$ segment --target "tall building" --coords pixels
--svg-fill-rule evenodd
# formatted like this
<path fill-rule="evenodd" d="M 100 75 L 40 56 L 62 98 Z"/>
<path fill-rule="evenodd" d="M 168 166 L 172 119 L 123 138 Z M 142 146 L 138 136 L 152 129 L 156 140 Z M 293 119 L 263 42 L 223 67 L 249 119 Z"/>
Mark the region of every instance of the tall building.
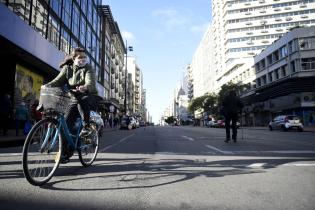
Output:
<path fill-rule="evenodd" d="M 212 43 L 213 36 L 212 38 L 213 26 L 209 25 L 200 43 L 195 52 L 190 65 L 190 70 L 192 74 L 193 79 L 191 81 L 192 84 L 194 89 L 193 91 L 194 93 L 194 97 L 198 97 L 203 95 L 208 92 L 212 91 L 211 87 L 211 83 L 213 83 L 214 82 L 210 80 L 213 75 L 213 69 L 212 65 L 214 61 L 213 50 L 213 41 Z"/>
<path fill-rule="evenodd" d="M 99 11 L 102 15 L 101 22 L 102 26 L 101 35 L 102 39 L 101 58 L 101 66 L 104 66 L 104 70 L 100 76 L 100 78 L 105 78 L 110 81 L 109 85 L 103 83 L 106 88 L 105 91 L 105 95 L 106 103 L 113 108 L 110 109 L 112 115 L 114 115 L 122 113 L 124 109 L 124 99 L 125 95 L 124 86 L 124 79 L 125 73 L 124 68 L 124 60 L 125 48 L 120 31 L 119 27 L 112 14 L 110 7 L 107 5 L 103 5 L 98 7 Z M 104 80 L 100 82 L 104 82 Z"/>
<path fill-rule="evenodd" d="M 133 56 L 128 56 L 127 59 L 127 67 L 128 71 L 132 76 L 132 81 L 134 85 L 134 106 L 131 113 L 137 116 L 140 116 L 145 117 L 139 114 L 144 114 L 143 111 L 142 103 L 143 85 L 143 77 L 142 72 L 137 63 L 136 62 L 136 58 Z"/>
<path fill-rule="evenodd" d="M 212 7 L 213 24 L 214 62 L 213 64 L 214 68 L 213 85 L 212 89 L 218 91 L 222 85 L 230 81 L 248 83 L 255 80 L 254 70 L 252 67 L 254 63 L 253 57 L 286 33 L 292 28 L 298 26 L 308 26 L 315 25 L 315 0 L 222 0 L 213 0 Z"/>
<path fill-rule="evenodd" d="M 20 99 L 13 98 L 14 102 L 22 100 L 28 104 L 32 103 L 39 95 L 41 85 L 49 81 L 59 73 L 59 63 L 64 59 L 65 55 L 70 53 L 73 48 L 77 47 L 81 47 L 85 49 L 88 61 L 95 70 L 97 77 L 97 88 L 100 96 L 105 97 L 106 84 L 108 84 L 108 78 L 102 76 L 104 69 L 101 65 L 100 49 L 101 45 L 101 17 L 97 7 L 101 4 L 101 0 L 93 0 L 89 1 L 85 0 L 56 0 L 52 1 L 36 0 L 21 0 L 17 1 L 1 0 L 0 7 L 0 60 L 3 70 L 5 70 L 7 77 L 0 77 L 0 82 L 4 88 L 1 88 L 1 94 L 8 93 L 13 96 L 15 92 L 20 91 L 22 94 Z"/>

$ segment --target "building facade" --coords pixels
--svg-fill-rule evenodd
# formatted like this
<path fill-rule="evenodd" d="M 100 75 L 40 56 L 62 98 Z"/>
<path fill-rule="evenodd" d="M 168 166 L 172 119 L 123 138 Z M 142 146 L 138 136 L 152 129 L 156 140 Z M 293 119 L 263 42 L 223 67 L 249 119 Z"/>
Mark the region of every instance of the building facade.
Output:
<path fill-rule="evenodd" d="M 133 96 L 134 106 L 133 106 L 130 114 L 132 114 L 139 117 L 145 118 L 145 113 L 143 112 L 144 110 L 142 106 L 143 83 L 143 75 L 141 70 L 136 62 L 136 58 L 133 56 L 128 56 L 127 59 L 127 64 L 128 74 L 129 72 L 132 76 L 132 82 L 134 86 L 133 92 Z"/>
<path fill-rule="evenodd" d="M 218 93 L 221 86 L 229 82 L 248 84 L 255 87 L 255 84 L 250 82 L 255 80 L 255 75 L 252 67 L 254 63 L 253 57 L 286 33 L 292 28 L 298 26 L 308 26 L 315 25 L 315 0 L 283 0 L 279 1 L 269 0 L 213 0 L 212 7 L 213 42 L 214 58 L 213 67 L 214 67 L 211 85 L 211 89 Z"/>
<path fill-rule="evenodd" d="M 66 55 L 70 53 L 74 47 L 81 47 L 85 49 L 88 61 L 95 70 L 97 77 L 97 88 L 100 96 L 105 97 L 107 79 L 100 76 L 104 70 L 101 66 L 100 48 L 101 44 L 101 17 L 97 8 L 102 2 L 98 0 L 87 1 L 81 0 L 62 0 L 49 1 L 39 0 L 26 0 L 12 1 L 2 0 L 0 4 L 0 42 L 1 48 L 0 53 L 1 61 L 7 73 L 8 77 L 0 79 L 5 88 L 1 90 L 1 94 L 8 93 L 14 97 L 12 102 L 16 103 L 22 101 L 29 105 L 36 99 L 38 99 L 41 85 L 49 81 L 59 73 L 59 65 Z M 23 94 L 17 96 L 18 91 Z"/>
<path fill-rule="evenodd" d="M 303 125 L 311 125 L 315 124 L 315 39 L 315 26 L 311 27 L 303 27 L 294 29 L 275 42 L 255 57 L 256 88 L 243 97 L 246 102 L 245 111 L 246 116 L 245 120 L 248 124 L 259 125 L 266 125 L 271 119 L 280 114 L 294 114 L 299 116 L 303 121 Z"/>

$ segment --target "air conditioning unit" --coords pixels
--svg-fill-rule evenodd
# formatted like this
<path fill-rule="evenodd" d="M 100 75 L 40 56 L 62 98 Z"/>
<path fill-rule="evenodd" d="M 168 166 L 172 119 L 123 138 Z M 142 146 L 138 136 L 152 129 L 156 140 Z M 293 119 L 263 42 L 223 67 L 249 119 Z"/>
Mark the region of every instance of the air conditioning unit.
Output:
<path fill-rule="evenodd" d="M 268 22 L 266 20 L 262 20 L 259 22 L 263 25 L 264 25 Z"/>

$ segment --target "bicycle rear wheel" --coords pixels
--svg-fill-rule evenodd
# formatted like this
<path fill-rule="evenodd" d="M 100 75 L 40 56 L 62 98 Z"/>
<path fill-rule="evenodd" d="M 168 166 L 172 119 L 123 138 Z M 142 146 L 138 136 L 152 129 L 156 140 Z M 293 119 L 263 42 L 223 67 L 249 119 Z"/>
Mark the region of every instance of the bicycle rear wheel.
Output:
<path fill-rule="evenodd" d="M 89 136 L 85 137 L 81 137 L 80 146 L 78 149 L 78 153 L 79 159 L 82 165 L 86 167 L 91 165 L 94 161 L 96 158 L 98 152 L 99 144 L 99 137 L 97 127 L 94 123 L 91 123 L 90 128 L 92 131 L 92 132 Z"/>
<path fill-rule="evenodd" d="M 57 133 L 57 121 L 53 119 L 44 119 L 36 123 L 33 127 L 26 138 L 23 149 L 23 170 L 25 177 L 29 183 L 36 186 L 40 186 L 48 182 L 52 177 L 59 165 L 62 148 L 61 135 Z"/>

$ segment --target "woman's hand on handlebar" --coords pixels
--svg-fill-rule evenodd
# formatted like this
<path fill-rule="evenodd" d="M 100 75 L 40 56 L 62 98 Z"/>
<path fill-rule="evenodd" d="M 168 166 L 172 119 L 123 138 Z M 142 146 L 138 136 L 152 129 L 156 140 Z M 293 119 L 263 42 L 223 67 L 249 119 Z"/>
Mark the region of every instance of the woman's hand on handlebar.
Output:
<path fill-rule="evenodd" d="M 76 86 L 76 91 L 79 92 L 83 93 L 87 92 L 87 88 L 86 87 L 81 85 L 82 86 Z"/>

